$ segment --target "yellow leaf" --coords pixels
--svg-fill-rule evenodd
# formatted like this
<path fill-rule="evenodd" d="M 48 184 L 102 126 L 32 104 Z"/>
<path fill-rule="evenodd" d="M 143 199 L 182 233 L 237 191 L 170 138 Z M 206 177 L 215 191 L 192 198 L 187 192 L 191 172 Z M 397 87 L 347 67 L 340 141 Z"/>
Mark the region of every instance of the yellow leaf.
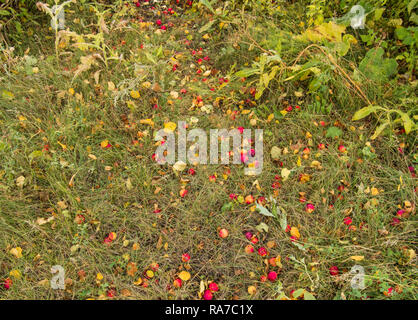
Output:
<path fill-rule="evenodd" d="M 16 180 L 16 184 L 17 186 L 22 188 L 24 184 L 25 180 L 25 177 L 23 176 L 19 176 Z"/>
<path fill-rule="evenodd" d="M 97 273 L 96 279 L 99 281 L 101 281 L 103 279 L 103 275 L 101 273 Z"/>
<path fill-rule="evenodd" d="M 130 262 L 127 264 L 127 268 L 126 271 L 128 276 L 134 277 L 136 273 L 138 270 L 137 265 L 136 267 L 136 263 L 132 262 Z"/>
<path fill-rule="evenodd" d="M 21 273 L 20 271 L 15 269 L 16 270 L 12 270 L 9 274 L 11 276 L 17 279 L 21 278 Z"/>
<path fill-rule="evenodd" d="M 249 286 L 247 290 L 250 295 L 254 295 L 256 292 L 256 287 L 254 286 Z"/>
<path fill-rule="evenodd" d="M 281 171 L 281 175 L 283 179 L 283 181 L 286 181 L 288 178 L 291 172 L 291 171 L 286 168 L 283 168 Z"/>
<path fill-rule="evenodd" d="M 298 228 L 294 227 L 292 227 L 290 231 L 290 235 L 296 238 L 297 239 L 301 238 L 300 237 L 300 234 Z"/>
<path fill-rule="evenodd" d="M 44 218 L 38 218 L 36 221 L 36 222 L 38 225 L 42 225 L 47 223 L 53 220 L 54 220 L 55 217 L 54 216 L 50 216 L 50 217 L 46 219 Z"/>
<path fill-rule="evenodd" d="M 371 194 L 374 196 L 378 195 L 379 193 L 378 189 L 374 187 L 372 187 L 371 190 Z"/>
<path fill-rule="evenodd" d="M 56 142 L 61 146 L 63 150 L 67 150 L 67 146 L 63 144 L 58 141 Z"/>
<path fill-rule="evenodd" d="M 362 261 L 364 258 L 364 256 L 352 256 L 349 258 L 355 261 Z"/>
<path fill-rule="evenodd" d="M 133 188 L 132 182 L 131 181 L 129 177 L 126 181 L 126 187 L 128 191 L 132 190 Z"/>
<path fill-rule="evenodd" d="M 141 119 L 140 122 L 140 124 L 146 124 L 151 126 L 152 127 L 154 126 L 154 122 L 150 119 Z"/>
<path fill-rule="evenodd" d="M 150 88 L 152 84 L 151 83 L 147 81 L 148 82 L 143 82 L 142 85 L 144 88 L 149 89 Z"/>
<path fill-rule="evenodd" d="M 116 88 L 114 83 L 110 81 L 108 81 L 108 90 L 111 91 L 115 90 L 115 88 Z"/>
<path fill-rule="evenodd" d="M 179 172 L 183 171 L 185 169 L 187 165 L 182 161 L 177 161 L 173 166 L 173 170 Z"/>
<path fill-rule="evenodd" d="M 186 271 L 181 271 L 179 274 L 179 278 L 184 281 L 188 281 L 191 277 L 190 273 Z"/>
<path fill-rule="evenodd" d="M 311 167 L 318 168 L 316 169 L 321 169 L 322 167 L 320 162 L 316 160 L 315 160 L 311 162 Z"/>
<path fill-rule="evenodd" d="M 17 248 L 12 248 L 10 251 L 10 253 L 16 257 L 17 258 L 22 258 L 22 248 L 20 247 L 15 247 Z"/>
<path fill-rule="evenodd" d="M 140 93 L 138 91 L 134 90 L 133 89 L 130 93 L 131 97 L 134 99 L 139 99 L 140 97 Z"/>
<path fill-rule="evenodd" d="M 176 123 L 172 122 L 168 122 L 164 124 L 164 131 L 167 133 L 173 132 L 176 128 L 177 127 Z"/>
<path fill-rule="evenodd" d="M 106 148 L 108 146 L 109 142 L 108 140 L 103 140 L 101 143 L 101 147 L 104 148 Z"/>

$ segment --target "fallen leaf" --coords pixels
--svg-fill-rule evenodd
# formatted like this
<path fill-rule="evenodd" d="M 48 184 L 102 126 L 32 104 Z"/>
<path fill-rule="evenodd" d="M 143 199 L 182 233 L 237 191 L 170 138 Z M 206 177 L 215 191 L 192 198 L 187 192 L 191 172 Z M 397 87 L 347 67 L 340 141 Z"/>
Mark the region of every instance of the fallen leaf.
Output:
<path fill-rule="evenodd" d="M 362 261 L 364 258 L 364 256 L 351 256 L 350 259 L 351 259 L 358 262 L 358 261 Z"/>
<path fill-rule="evenodd" d="M 16 257 L 17 258 L 22 258 L 22 248 L 20 247 L 14 247 L 16 248 L 12 248 L 10 251 L 10 253 Z"/>
<path fill-rule="evenodd" d="M 191 277 L 190 273 L 186 271 L 181 271 L 179 274 L 179 278 L 184 281 L 188 281 Z"/>

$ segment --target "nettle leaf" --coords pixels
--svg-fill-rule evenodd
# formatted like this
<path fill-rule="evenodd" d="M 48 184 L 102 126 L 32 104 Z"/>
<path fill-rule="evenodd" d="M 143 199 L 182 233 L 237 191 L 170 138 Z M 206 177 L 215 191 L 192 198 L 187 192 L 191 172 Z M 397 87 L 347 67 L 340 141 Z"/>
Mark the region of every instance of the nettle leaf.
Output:
<path fill-rule="evenodd" d="M 383 57 L 384 53 L 384 49 L 380 47 L 371 49 L 367 52 L 365 58 L 360 62 L 359 67 L 360 71 L 368 78 L 377 82 L 382 82 L 387 81 L 391 77 L 396 74 L 398 65 L 395 59 L 389 59 Z"/>
<path fill-rule="evenodd" d="M 261 214 L 266 216 L 273 217 L 275 216 L 271 213 L 271 212 L 261 205 L 257 203 L 256 205 L 256 209 L 258 209 Z"/>
<path fill-rule="evenodd" d="M 342 130 L 340 128 L 336 127 L 332 127 L 328 128 L 326 135 L 327 138 L 333 138 L 340 137 L 342 133 Z"/>

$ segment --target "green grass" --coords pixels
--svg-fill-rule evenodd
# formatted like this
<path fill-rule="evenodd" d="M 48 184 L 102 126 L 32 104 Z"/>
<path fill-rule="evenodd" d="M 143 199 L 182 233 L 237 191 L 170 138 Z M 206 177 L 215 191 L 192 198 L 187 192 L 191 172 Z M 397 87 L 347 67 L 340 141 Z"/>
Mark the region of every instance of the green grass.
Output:
<path fill-rule="evenodd" d="M 0 299 L 106 299 L 109 288 L 115 289 L 118 299 L 199 299 L 200 282 L 215 281 L 220 287 L 214 299 L 273 299 L 302 287 L 319 299 L 356 299 L 368 297 L 372 299 L 417 299 L 416 258 L 409 256 L 416 249 L 415 180 L 407 169 L 417 157 L 414 131 L 409 136 L 391 131 L 373 141 L 369 140 L 377 124 L 373 121 L 351 122 L 352 113 L 360 107 L 360 102 L 338 77 L 333 78 L 337 99 L 346 105 L 333 104 L 332 109 L 312 108 L 312 96 L 294 97 L 294 91 L 305 86 L 302 81 L 283 87 L 272 88 L 263 102 L 266 107 L 249 106 L 242 102 L 253 97 L 239 91 L 248 84 L 230 75 L 231 66 L 236 62 L 244 64 L 260 53 L 257 48 L 249 55 L 244 43 L 237 49 L 229 44 L 243 39 L 235 28 L 220 32 L 209 31 L 211 38 L 205 41 L 198 31 L 210 18 L 204 11 L 188 10 L 164 19 L 173 22 L 174 27 L 160 34 L 155 34 L 155 24 L 142 29 L 137 19 L 127 24 L 130 29 L 114 29 L 106 38 L 106 43 L 124 57 L 121 61 L 110 61 L 108 70 L 100 60 L 92 68 L 73 79 L 80 57 L 94 52 L 85 52 L 68 46 L 61 48 L 59 62 L 55 58 L 53 34 L 45 25 L 29 45 L 29 55 L 37 58 L 38 73 L 27 72 L 23 55 L 10 56 L 3 49 L 0 91 L 13 93 L 0 99 L 0 279 L 12 278 L 13 284 L 8 291 L 0 287 Z M 151 158 L 156 149 L 153 134 L 167 122 L 188 121 L 195 116 L 200 121 L 192 126 L 206 129 L 239 127 L 264 129 L 264 166 L 261 176 L 244 176 L 244 166 L 203 165 L 193 166 L 197 175 L 175 174 L 170 166 L 159 166 Z M 288 225 L 299 228 L 304 249 L 298 248 L 276 220 L 260 215 L 254 207 L 229 198 L 232 193 L 245 197 L 251 194 L 256 198 L 273 196 L 286 214 Z M 75 5 L 66 16 L 70 29 L 87 34 L 96 30 L 93 18 Z M 255 233 L 260 241 L 253 247 L 268 247 L 269 257 L 281 257 L 282 268 L 268 266 L 268 261 L 256 253 L 246 254 L 244 248 L 250 243 L 244 235 L 248 231 Z M 190 65 L 198 59 L 190 50 L 201 48 L 210 61 L 202 63 L 209 69 L 218 71 L 205 82 Z M 365 267 L 367 287 L 360 292 L 351 289 L 349 271 L 356 263 Z M 51 290 L 49 283 L 51 266 L 59 264 L 66 270 L 66 290 Z M 134 284 L 153 263 L 158 263 L 159 267 L 154 278 L 148 281 L 148 287 Z M 390 224 L 406 200 L 412 203 L 411 213 L 396 226 Z M 192 107 L 193 99 L 199 94 L 207 104 L 216 105 L 210 115 Z M 270 112 L 280 113 L 290 103 L 302 107 L 270 122 L 266 119 Z M 172 285 L 181 270 L 189 271 L 192 277 L 178 290 Z M 125 16 L 131 19 L 142 14 L 152 23 L 155 19 L 148 8 L 134 9 Z M 278 271 L 278 282 L 261 282 L 260 277 L 272 270 Z M 274 162 L 269 153 L 273 146 L 289 150 Z M 327 128 L 337 125 L 343 134 L 334 139 L 326 137 Z M 300 192 L 316 207 L 313 213 L 304 212 L 305 204 L 300 201 Z M 134 262 L 139 270 L 132 276 L 127 274 L 128 262 Z M 161 91 L 141 87 L 145 81 L 159 84 Z M 228 76 L 229 84 L 218 91 L 218 78 Z M 286 182 L 280 177 L 282 168 L 292 169 L 292 173 Z M 107 246 L 103 240 L 113 231 L 118 237 Z M 351 216 L 356 231 L 349 230 L 343 219 Z M 296 42 L 288 58 L 291 62 L 300 51 Z M 128 95 L 132 89 L 138 90 L 142 96 L 135 101 Z M 22 248 L 22 258 L 17 258 L 9 252 L 16 247 Z M 218 235 L 219 228 L 226 228 L 230 235 L 222 240 Z M 339 276 L 330 276 L 330 266 L 339 267 Z M 179 65 L 177 72 L 172 71 L 171 58 L 176 58 Z M 181 259 L 182 253 L 189 253 L 192 259 L 186 264 Z M 303 184 L 297 177 L 307 173 L 311 179 Z M 93 26 L 83 28 L 74 22 L 75 18 Z M 262 222 L 268 226 L 268 232 L 255 229 Z M 172 99 L 170 91 L 178 91 L 182 99 Z M 154 127 L 140 123 L 144 119 L 153 119 Z M 190 192 L 183 198 L 178 194 L 183 186 Z M 109 91 L 109 81 L 116 85 L 118 92 Z M 9 274 L 16 269 L 22 274 L 19 279 Z M 321 170 L 311 166 L 314 160 L 321 162 Z M 256 286 L 256 294 L 249 295 L 248 286 Z M 343 143 L 348 152 L 343 154 L 337 148 Z M 383 294 L 390 286 L 394 290 L 392 296 Z M 306 146 L 311 150 L 305 159 L 302 151 Z M 77 224 L 77 215 L 82 215 L 86 221 Z M 351 256 L 364 256 L 361 262 L 354 261 Z M 328 146 L 324 151 L 317 148 L 320 142 Z M 112 145 L 103 149 L 101 143 L 106 140 Z M 250 126 L 250 118 L 258 118 L 255 126 Z M 25 177 L 23 185 L 19 186 L 16 179 Z M 208 179 L 215 173 L 218 177 L 214 183 Z M 280 188 L 272 189 L 273 182 L 280 182 Z M 372 196 L 370 188 L 377 188 L 378 194 Z M 290 21 L 280 27 L 288 31 Z M 214 104 L 218 97 L 222 97 L 222 104 Z M 257 113 L 243 114 L 243 108 Z M 38 222 L 51 217 L 51 221 L 44 224 Z M 98 272 L 104 276 L 103 280 L 96 280 Z M 98 83 L 93 75 L 100 70 Z M 397 151 L 403 142 L 404 154 Z M 234 120 L 229 113 L 238 111 Z M 266 206 L 271 210 L 272 203 L 268 200 Z M 188 36 L 191 46 L 184 44 Z M 229 210 L 224 205 L 233 202 Z"/>

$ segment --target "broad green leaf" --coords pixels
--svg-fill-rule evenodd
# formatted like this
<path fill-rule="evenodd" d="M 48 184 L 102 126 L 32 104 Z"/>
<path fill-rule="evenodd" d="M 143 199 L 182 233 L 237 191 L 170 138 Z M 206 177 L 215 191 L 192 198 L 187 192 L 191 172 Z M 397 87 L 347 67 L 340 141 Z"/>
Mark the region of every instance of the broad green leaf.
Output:
<path fill-rule="evenodd" d="M 300 297 L 305 291 L 305 289 L 298 289 L 293 292 L 293 297 L 296 298 Z"/>
<path fill-rule="evenodd" d="M 410 118 L 407 113 L 401 112 L 401 117 L 406 134 L 409 134 L 411 131 L 414 125 L 413 121 Z"/>
<path fill-rule="evenodd" d="M 377 82 L 384 82 L 388 80 L 392 76 L 396 74 L 398 65 L 395 59 L 390 59 L 384 58 L 384 49 L 380 47 L 371 49 L 367 52 L 365 58 L 360 62 L 359 67 L 360 71 L 368 78 Z"/>
<path fill-rule="evenodd" d="M 370 106 L 365 107 L 357 111 L 352 118 L 353 122 L 354 121 L 362 119 L 366 117 L 377 110 L 379 108 L 378 106 L 374 106 L 370 105 Z"/>
<path fill-rule="evenodd" d="M 304 300 L 316 300 L 314 296 L 309 292 L 305 290 L 304 295 Z"/>

